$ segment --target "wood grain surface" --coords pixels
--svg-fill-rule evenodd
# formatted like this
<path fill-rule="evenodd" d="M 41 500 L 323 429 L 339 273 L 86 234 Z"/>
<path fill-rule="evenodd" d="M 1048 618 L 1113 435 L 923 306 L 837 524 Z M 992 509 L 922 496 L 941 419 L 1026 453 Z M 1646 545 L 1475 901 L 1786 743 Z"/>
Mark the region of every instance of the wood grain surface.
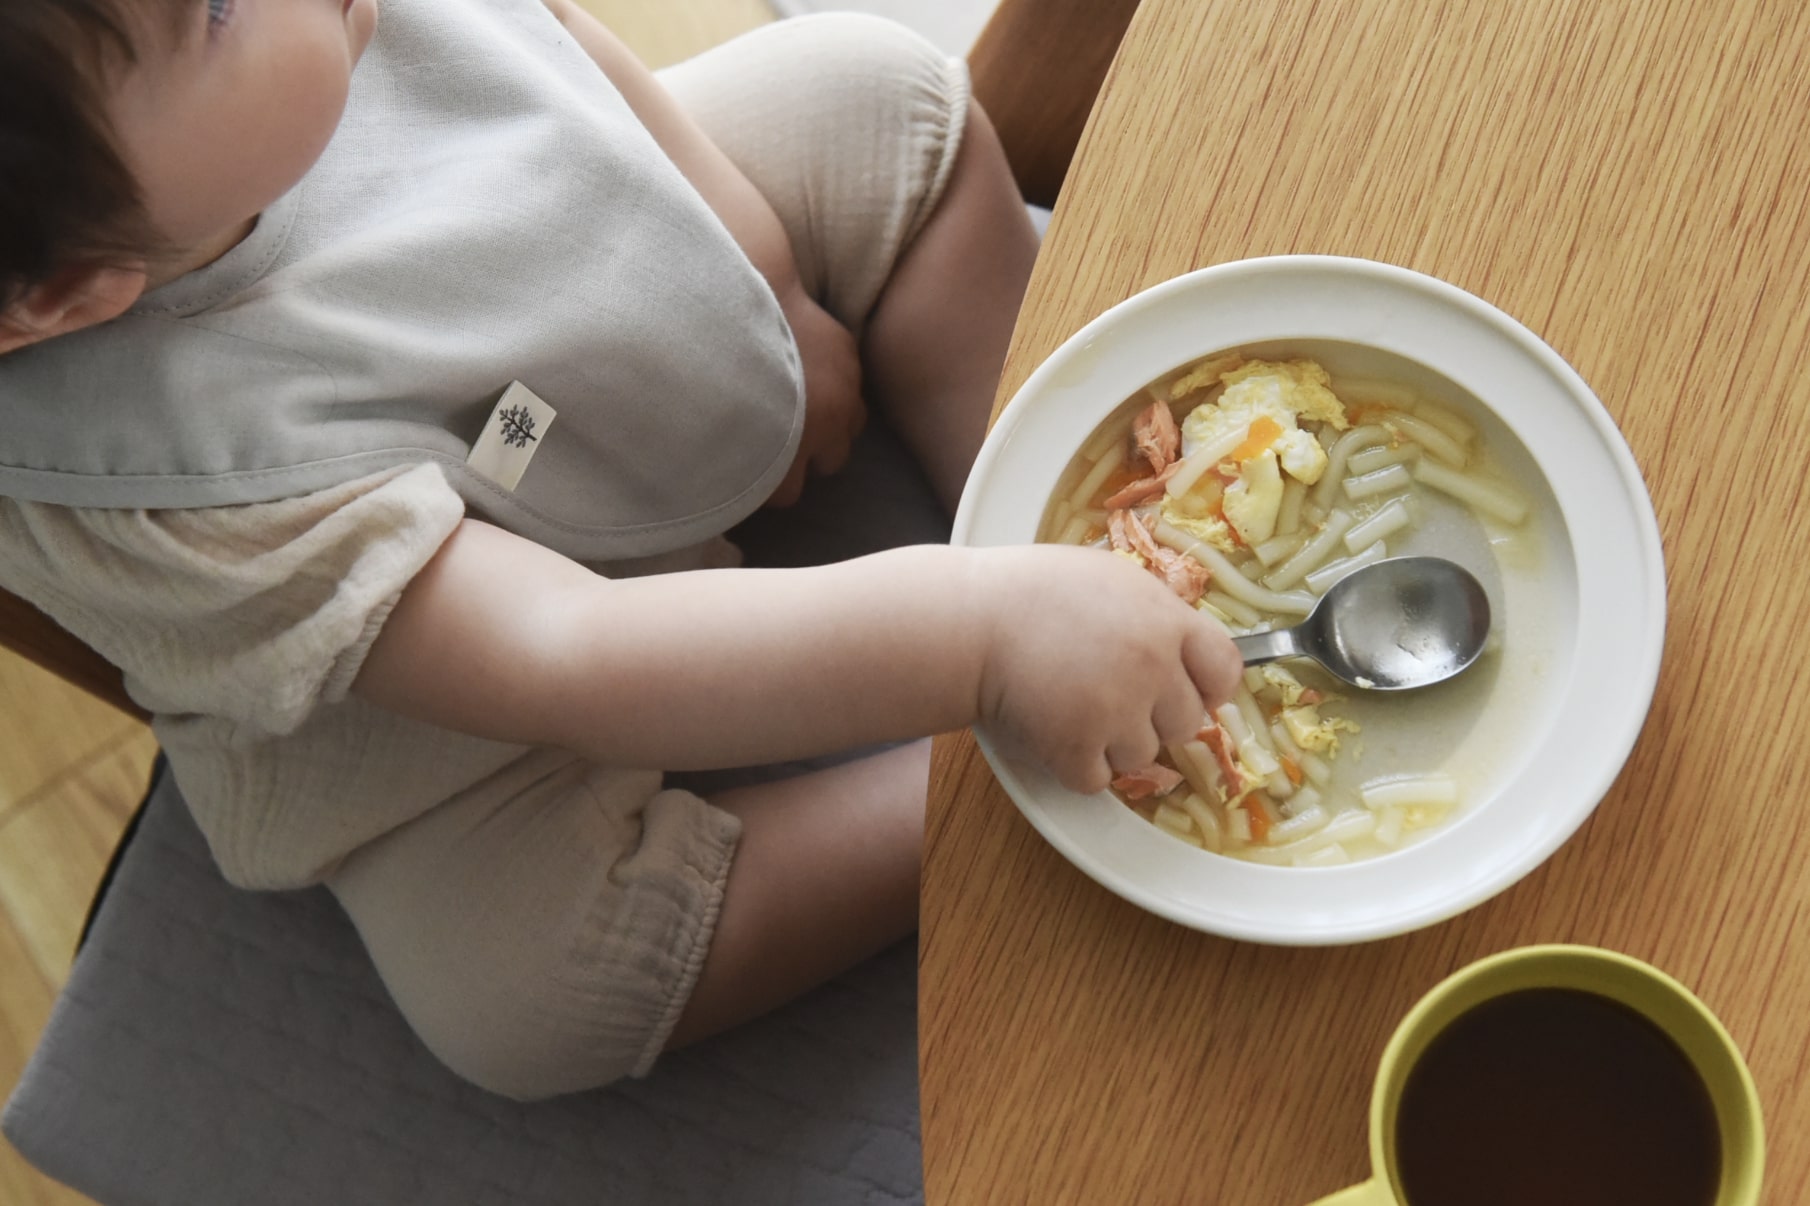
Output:
<path fill-rule="evenodd" d="M 1339 949 L 1278 949 L 1219 940 L 1152 918 L 1093 884 L 1039 839 L 1001 791 L 968 735 L 939 739 L 935 757 L 921 937 L 921 1057 L 927 1200 L 933 1206 L 975 1203 L 1217 1203 L 1298 1206 L 1368 1176 L 1366 1118 L 1372 1073 L 1387 1037 L 1410 1004 L 1449 972 L 1495 950 L 1547 940 L 1599 944 L 1649 960 L 1682 980 L 1718 1012 L 1750 1061 L 1768 1122 L 1767 1202 L 1810 1202 L 1810 811 L 1804 755 L 1810 507 L 1804 465 L 1810 442 L 1810 7 L 1797 0 L 1474 4 L 1349 0 L 1253 5 L 1234 0 L 1142 0 L 1080 146 L 1018 327 L 1001 400 L 1068 335 L 1113 303 L 1168 277 L 1215 262 L 1292 251 L 1364 256 L 1438 275 L 1495 303 L 1548 340 L 1591 384 L 1628 439 L 1652 492 L 1667 556 L 1669 634 L 1656 700 L 1626 769 L 1587 825 L 1534 875 L 1463 917 L 1399 939 Z"/>

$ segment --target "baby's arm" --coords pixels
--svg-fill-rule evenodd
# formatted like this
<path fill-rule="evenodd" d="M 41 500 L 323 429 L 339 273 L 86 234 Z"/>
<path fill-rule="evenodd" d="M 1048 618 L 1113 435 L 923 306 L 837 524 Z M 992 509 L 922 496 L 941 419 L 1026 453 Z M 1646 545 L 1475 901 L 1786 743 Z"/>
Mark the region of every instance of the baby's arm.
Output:
<path fill-rule="evenodd" d="M 1152 762 L 1161 745 L 1194 736 L 1209 704 L 1228 698 L 1241 667 L 1224 631 L 1123 557 L 1094 550 L 1049 546 L 979 550 L 922 545 L 806 569 L 701 571 L 619 580 L 605 579 L 548 550 L 478 521 L 466 520 L 404 592 L 361 668 L 354 690 L 384 707 L 453 729 L 505 741 L 563 748 L 600 762 L 675 770 L 755 764 L 948 731 L 982 720 L 1017 739 L 1076 789 L 1100 790 L 1114 773 Z"/>
<path fill-rule="evenodd" d="M 1078 790 L 1101 790 L 1113 773 L 1152 762 L 1160 745 L 1195 735 L 1208 705 L 1228 698 L 1242 669 L 1224 631 L 1126 558 L 1098 550 L 1049 545 L 994 549 L 918 546 L 806 569 L 697 571 L 623 580 L 604 579 L 544 548 L 477 521 L 465 520 L 403 594 L 370 650 L 353 690 L 377 703 L 431 722 L 500 740 L 565 748 L 603 763 L 670 769 L 757 764 L 879 741 L 924 736 L 984 720 L 1020 742 Z M 921 741 L 814 774 L 717 793 L 711 801 L 741 818 L 742 833 L 703 966 L 667 1045 L 681 1045 L 758 1015 L 910 932 L 915 925 L 928 744 Z"/>
<path fill-rule="evenodd" d="M 929 733 L 966 724 L 977 688 L 978 641 L 963 626 L 937 631 L 949 601 L 911 603 L 913 583 L 939 559 L 931 549 L 808 570 L 709 570 L 622 579 L 604 579 L 555 553 L 481 522 L 467 520 L 405 591 L 374 644 L 354 688 L 379 704 L 455 729 L 504 740 L 566 748 L 601 762 L 685 770 L 774 762 L 906 734 Z M 937 657 L 912 656 L 933 645 L 944 651 Z"/>

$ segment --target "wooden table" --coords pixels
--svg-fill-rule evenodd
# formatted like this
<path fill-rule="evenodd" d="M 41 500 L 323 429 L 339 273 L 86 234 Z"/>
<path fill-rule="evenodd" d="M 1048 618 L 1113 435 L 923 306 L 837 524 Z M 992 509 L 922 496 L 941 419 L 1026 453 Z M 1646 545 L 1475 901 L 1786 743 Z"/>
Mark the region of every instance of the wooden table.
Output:
<path fill-rule="evenodd" d="M 1460 0 L 1143 0 L 1084 136 L 1034 278 L 1000 393 L 1003 401 L 1062 339 L 1120 298 L 1195 267 L 1261 254 L 1312 252 L 1373 257 L 1445 278 L 1501 306 L 1551 343 L 1592 385 L 1629 440 L 1654 497 L 1668 564 L 1669 638 L 1656 700 L 1631 761 L 1590 822 L 1534 875 L 1466 916 L 1405 937 L 1343 949 L 1277 949 L 1220 940 L 1151 917 L 1096 886 L 1039 839 L 997 785 L 969 736 L 942 738 L 935 752 L 921 938 L 921 1069 L 927 1200 L 931 1205 L 1185 1203 L 1297 1206 L 1367 1176 L 1366 1119 L 1371 1076 L 1387 1036 L 1409 1005 L 1445 974 L 1492 951 L 1545 940 L 1595 943 L 1646 958 L 1683 980 L 1716 1009 L 1750 1060 L 1769 1124 L 1768 1202 L 1810 1202 L 1810 795 L 1807 791 L 1810 515 L 1810 7 L 1801 0 L 1527 0 L 1494 5 Z"/>

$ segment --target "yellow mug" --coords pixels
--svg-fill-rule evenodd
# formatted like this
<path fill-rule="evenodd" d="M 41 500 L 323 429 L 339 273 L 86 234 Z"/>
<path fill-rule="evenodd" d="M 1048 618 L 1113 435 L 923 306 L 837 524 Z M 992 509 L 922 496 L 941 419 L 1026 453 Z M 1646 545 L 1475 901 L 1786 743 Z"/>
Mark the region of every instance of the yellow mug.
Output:
<path fill-rule="evenodd" d="M 1643 962 L 1612 951 L 1583 946 L 1547 945 L 1508 950 L 1463 968 L 1433 988 L 1403 1019 L 1385 1049 L 1376 1080 L 1369 1117 L 1372 1179 L 1324 1199 L 1316 1206 L 1424 1206 L 1406 1196 L 1398 1144 L 1404 1089 L 1436 1038 L 1461 1019 L 1480 1018 L 1479 1007 L 1528 990 L 1574 990 L 1544 996 L 1574 998 L 1578 991 L 1607 999 L 1648 1021 L 1674 1043 L 1707 1094 L 1704 1131 L 1712 1124 L 1719 1146 L 1719 1173 L 1714 1175 L 1713 1206 L 1753 1206 L 1759 1202 L 1764 1156 L 1761 1110 L 1752 1078 L 1736 1045 L 1716 1017 L 1679 982 Z M 1538 999 L 1530 994 L 1507 1004 L 1525 1016 Z M 1462 1070 L 1454 1055 L 1428 1062 Z M 1528 1159 L 1539 1160 L 1540 1153 L 1528 1151 Z"/>

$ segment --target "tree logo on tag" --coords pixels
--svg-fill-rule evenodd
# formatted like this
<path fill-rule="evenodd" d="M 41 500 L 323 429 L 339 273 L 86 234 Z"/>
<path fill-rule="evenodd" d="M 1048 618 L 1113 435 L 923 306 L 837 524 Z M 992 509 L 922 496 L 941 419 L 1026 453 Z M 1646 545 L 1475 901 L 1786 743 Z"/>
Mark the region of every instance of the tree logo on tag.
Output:
<path fill-rule="evenodd" d="M 535 419 L 525 406 L 517 404 L 503 411 L 498 415 L 505 444 L 511 447 L 524 448 L 530 443 L 539 439 L 534 433 Z"/>

